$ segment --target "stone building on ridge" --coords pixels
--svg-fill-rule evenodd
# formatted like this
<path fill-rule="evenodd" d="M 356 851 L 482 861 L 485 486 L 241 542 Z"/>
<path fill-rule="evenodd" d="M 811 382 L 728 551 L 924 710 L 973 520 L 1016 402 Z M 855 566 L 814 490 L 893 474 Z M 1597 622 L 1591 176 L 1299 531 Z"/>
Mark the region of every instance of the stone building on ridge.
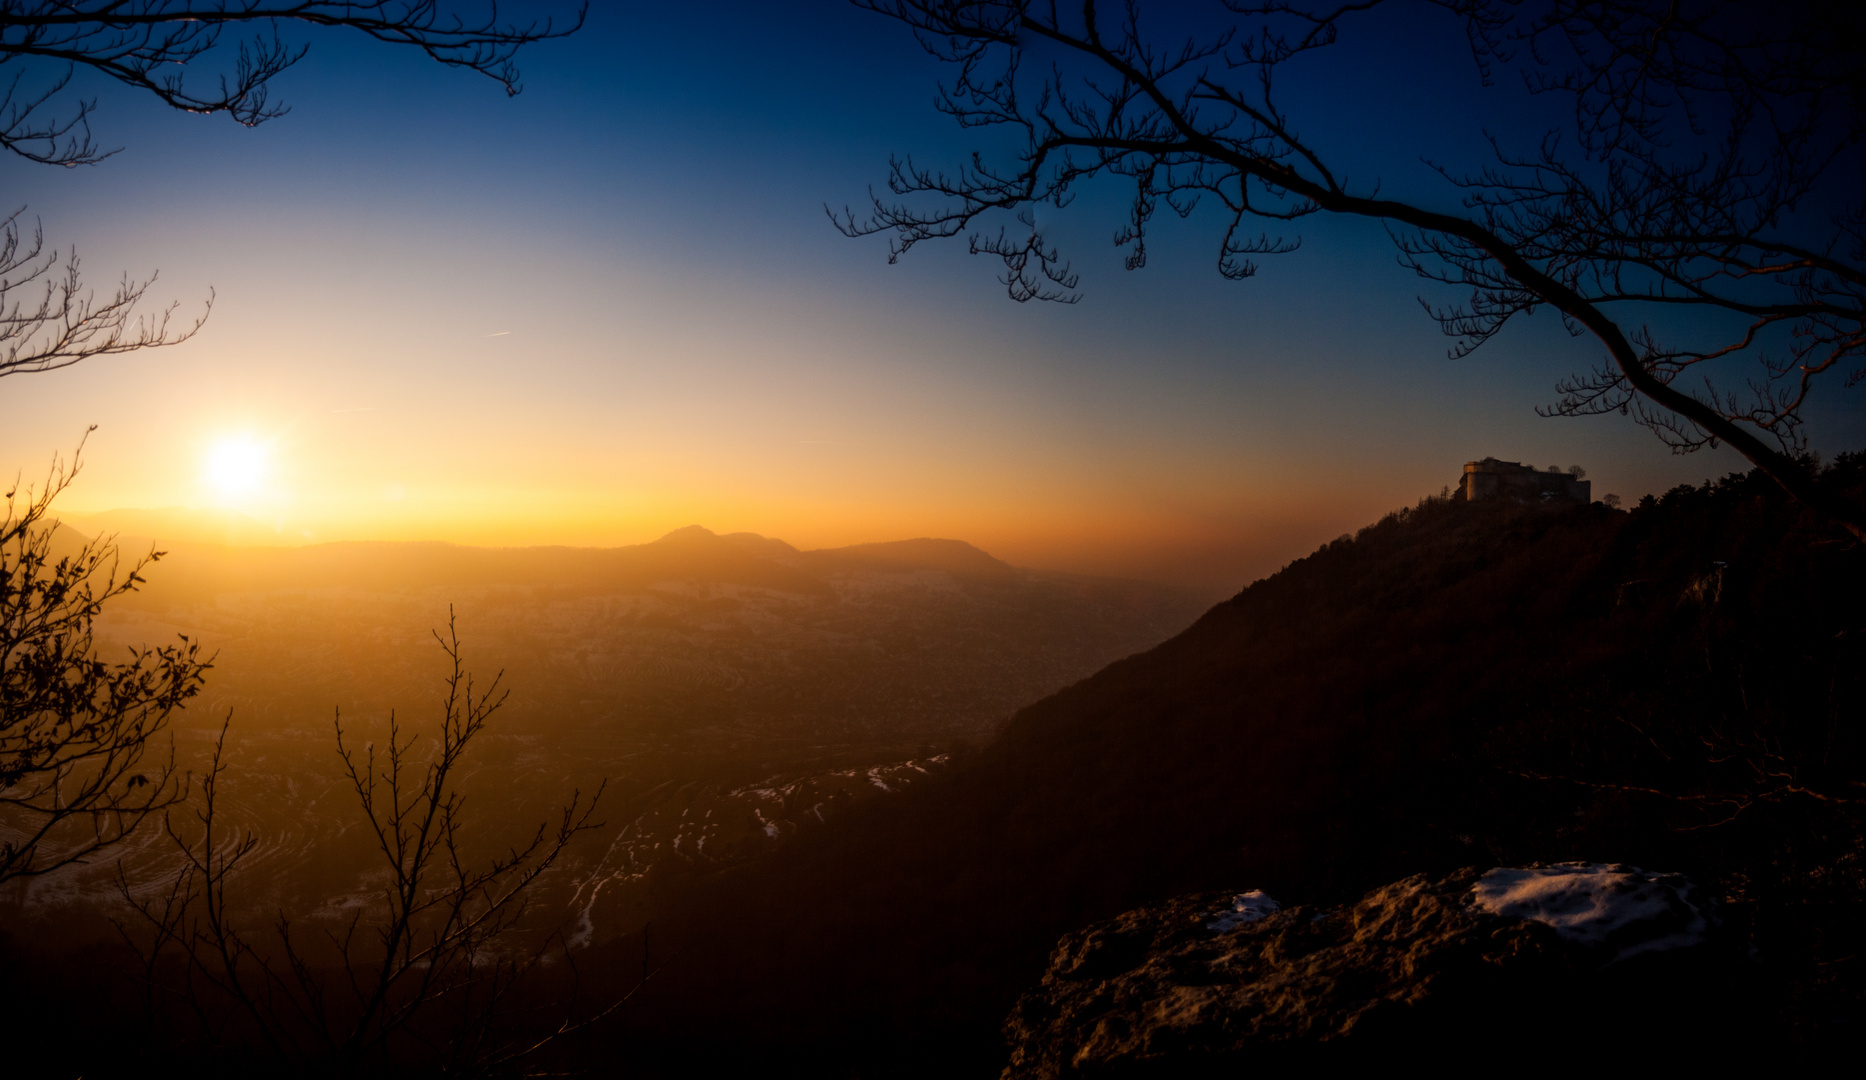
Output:
<path fill-rule="evenodd" d="M 1467 501 L 1503 498 L 1519 502 L 1574 501 L 1585 504 L 1591 502 L 1591 483 L 1577 475 L 1553 469 L 1546 471 L 1516 462 L 1500 461 L 1492 456 L 1466 463 L 1459 487 L 1460 496 Z"/>

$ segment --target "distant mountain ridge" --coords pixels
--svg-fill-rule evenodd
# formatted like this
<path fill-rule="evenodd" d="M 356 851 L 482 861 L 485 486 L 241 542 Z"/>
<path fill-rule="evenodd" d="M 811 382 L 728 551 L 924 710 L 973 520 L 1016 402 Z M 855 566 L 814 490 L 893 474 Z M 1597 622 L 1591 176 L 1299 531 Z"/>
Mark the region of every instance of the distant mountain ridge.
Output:
<path fill-rule="evenodd" d="M 148 588 L 170 595 L 339 587 L 394 590 L 517 584 L 589 592 L 639 589 L 664 581 L 690 581 L 749 586 L 803 594 L 823 593 L 831 575 L 865 572 L 896 574 L 939 573 L 967 586 L 1011 585 L 1029 575 L 1050 576 L 1014 567 L 961 540 L 921 538 L 804 551 L 784 541 L 749 532 L 718 534 L 698 524 L 676 529 L 649 543 L 611 548 L 561 546 L 486 547 L 427 541 L 344 541 L 292 545 L 253 519 L 232 513 L 163 510 L 70 515 L 60 523 L 81 535 L 114 534 L 128 553 L 150 543 L 170 552 Z M 174 533 L 157 536 L 167 522 L 180 523 Z M 248 542 L 251 537 L 272 537 L 268 543 Z M 1102 579 L 1055 574 L 1088 582 Z"/>
<path fill-rule="evenodd" d="M 868 569 L 893 572 L 937 570 L 969 583 L 1007 584 L 1015 579 L 1018 573 L 1016 569 L 972 545 L 958 540 L 920 538 L 900 541 L 864 544 L 808 552 L 805 557 L 824 564 L 855 569 Z"/>
<path fill-rule="evenodd" d="M 203 748 L 215 722 L 233 714 L 246 763 L 228 791 L 251 826 L 270 838 L 261 876 L 280 898 L 343 895 L 359 887 L 344 868 L 343 798 L 311 802 L 335 785 L 329 741 L 333 709 L 363 725 L 432 701 L 439 656 L 430 630 L 454 624 L 482 678 L 498 672 L 513 693 L 488 741 L 501 749 L 483 778 L 509 817 L 552 812 L 539 801 L 608 783 L 604 837 L 573 855 L 550 886 L 552 903 L 577 901 L 579 933 L 596 942 L 633 932 L 650 900 L 696 878 L 758 860 L 870 798 L 895 795 L 943 769 L 952 748 L 986 739 L 1018 707 L 1181 630 L 1204 605 L 1170 587 L 1018 570 L 961 541 L 925 539 L 804 553 L 782 540 L 689 527 L 629 549 L 472 548 L 430 543 L 346 543 L 266 548 L 174 544 L 137 592 L 113 601 L 95 629 L 100 652 L 173 640 L 183 633 L 215 657 L 201 706 L 177 725 L 184 752 Z M 108 889 L 101 873 L 34 885 L 42 909 Z M 304 802 L 275 803 L 274 791 L 304 792 Z"/>

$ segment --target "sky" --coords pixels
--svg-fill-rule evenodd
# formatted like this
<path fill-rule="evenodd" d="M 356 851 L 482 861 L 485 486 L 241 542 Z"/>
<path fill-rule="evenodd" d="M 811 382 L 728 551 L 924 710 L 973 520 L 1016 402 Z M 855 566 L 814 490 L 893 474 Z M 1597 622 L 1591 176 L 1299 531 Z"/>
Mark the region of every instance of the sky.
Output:
<path fill-rule="evenodd" d="M 1109 237 L 1125 218 L 1118 189 L 1092 188 L 1043 223 L 1083 273 L 1080 304 L 1016 304 L 963 243 L 927 244 L 889 266 L 885 238 L 845 239 L 823 209 L 861 204 L 895 152 L 950 163 L 974 143 L 931 107 L 940 70 L 897 25 L 837 1 L 596 6 L 581 33 L 521 52 L 524 92 L 509 99 L 493 81 L 340 32 L 306 33 L 310 56 L 274 84 L 291 113 L 255 129 L 175 112 L 120 88 L 91 82 L 97 139 L 122 151 L 95 167 L 60 169 L 0 160 L 7 209 L 23 206 L 58 249 L 76 248 L 94 286 L 160 271 L 150 297 L 191 319 L 212 293 L 212 316 L 190 342 L 0 380 L 0 464 L 33 476 L 95 424 L 66 511 L 195 506 L 249 514 L 287 540 L 403 539 L 498 545 L 642 543 L 686 524 L 775 536 L 805 548 L 925 536 L 962 538 L 1018 565 L 1234 590 L 1331 539 L 1457 481 L 1463 462 L 1482 456 L 1587 468 L 1595 490 L 1629 499 L 1744 467 L 1728 450 L 1679 457 L 1626 418 L 1542 419 L 1558 378 L 1595 363 L 1597 350 L 1539 314 L 1462 360 L 1419 307 L 1421 288 L 1377 224 L 1308 219 L 1297 254 L 1267 259 L 1256 279 L 1228 283 L 1215 272 L 1215 218 L 1161 222 L 1146 269 L 1127 273 Z M 1293 79 L 1292 113 L 1352 174 L 1442 205 L 1456 205 L 1420 158 L 1481 166 L 1483 129 L 1532 144 L 1542 120 L 1508 85 L 1484 89 L 1455 35 L 1428 21 L 1381 16 L 1328 67 Z M 1866 445 L 1856 396 L 1832 395 L 1811 417 L 1815 448 L 1829 454 Z"/>

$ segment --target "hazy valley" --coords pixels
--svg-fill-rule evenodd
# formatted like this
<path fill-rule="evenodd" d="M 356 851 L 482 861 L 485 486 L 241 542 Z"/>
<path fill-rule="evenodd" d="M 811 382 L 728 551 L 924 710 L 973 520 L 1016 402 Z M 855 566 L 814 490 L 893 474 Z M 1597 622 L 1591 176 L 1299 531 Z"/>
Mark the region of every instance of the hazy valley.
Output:
<path fill-rule="evenodd" d="M 598 831 L 581 839 L 550 881 L 535 924 L 565 924 L 583 945 L 638 929 L 655 897 L 709 871 L 755 859 L 798 832 L 819 827 L 854 802 L 899 792 L 991 736 L 1014 710 L 1183 629 L 1203 605 L 1165 586 L 1017 570 L 962 542 L 921 540 L 806 553 L 751 533 L 720 537 L 696 527 L 629 549 L 474 549 L 442 545 L 362 544 L 270 549 L 178 544 L 146 573 L 150 581 L 97 624 L 103 652 L 190 635 L 217 655 L 206 689 L 175 728 L 181 763 L 198 771 L 229 714 L 226 822 L 257 833 L 261 843 L 242 874 L 241 895 L 252 911 L 334 919 L 372 902 L 369 844 L 336 756 L 332 710 L 340 708 L 352 746 L 383 738 L 390 709 L 417 731 L 432 730 L 446 661 L 433 636 L 453 609 L 466 660 L 482 688 L 501 672 L 511 696 L 470 757 L 466 785 L 477 836 L 489 849 L 520 838 L 570 796 L 605 784 Z M 35 916 L 65 916 L 70 906 L 110 905 L 114 859 L 28 882 L 21 897 Z M 117 853 L 145 895 L 161 887 L 171 856 L 160 832 L 147 828 Z"/>
<path fill-rule="evenodd" d="M 231 712 L 222 824 L 259 837 L 234 884 L 234 918 L 260 936 L 282 916 L 305 941 L 379 918 L 386 878 L 336 757 L 331 710 L 341 708 L 351 747 L 382 746 L 391 708 L 418 731 L 431 725 L 446 668 L 432 631 L 449 610 L 481 690 L 501 667 L 512 694 L 460 776 L 474 857 L 519 844 L 570 796 L 608 783 L 599 820 L 538 887 L 521 933 L 498 943 L 510 960 L 557 931 L 573 962 L 527 990 L 543 1001 L 574 966 L 584 1000 L 628 1006 L 547 1058 L 572 1072 L 623 1059 L 639 1075 L 683 1076 L 774 1063 L 840 1075 L 989 1075 L 1003 1067 L 1005 1016 L 1021 1017 L 1019 1061 L 1063 1059 L 1075 1037 L 1047 1045 L 1048 1005 L 1021 998 L 1042 980 L 1057 1002 L 1101 1000 L 1056 966 L 1058 939 L 1103 937 L 1128 911 L 1196 912 L 1243 890 L 1262 890 L 1294 912 L 1270 929 L 1305 934 L 1307 904 L 1334 910 L 1410 874 L 1437 875 L 1454 893 L 1487 867 L 1630 865 L 1684 874 L 1718 926 L 1715 980 L 1682 969 L 1618 979 L 1630 1001 L 1657 985 L 1701 989 L 1672 1002 L 1708 1045 L 1838 1047 L 1857 1036 L 1862 832 L 1846 793 L 1860 772 L 1859 560 L 1758 475 L 1676 490 L 1633 509 L 1430 498 L 1332 543 L 1211 608 L 1160 586 L 1020 571 L 958 541 L 916 541 L 804 553 L 767 538 L 684 529 L 639 548 L 499 550 L 392 544 L 260 549 L 180 546 L 98 624 L 103 652 L 188 632 L 219 652 L 206 690 L 175 726 L 180 763 L 197 771 Z M 140 898 L 159 898 L 177 863 L 160 832 L 149 827 L 90 866 L 16 883 L 12 933 L 123 962 L 111 926 L 116 861 Z M 1565 1022 L 1607 1043 L 1626 1033 L 1592 969 L 1576 968 Z M 1822 474 L 1834 490 L 1859 491 L 1861 462 L 1849 456 Z M 1171 1027 L 1186 1017 L 1139 999 L 1134 1012 Z M 1281 952 L 1245 949 L 1279 980 Z"/>

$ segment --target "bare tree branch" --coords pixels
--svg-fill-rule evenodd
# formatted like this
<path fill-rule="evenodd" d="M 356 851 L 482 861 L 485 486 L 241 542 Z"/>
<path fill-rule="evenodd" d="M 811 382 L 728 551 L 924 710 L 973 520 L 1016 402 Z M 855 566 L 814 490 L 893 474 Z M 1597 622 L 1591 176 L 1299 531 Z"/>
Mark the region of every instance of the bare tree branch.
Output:
<path fill-rule="evenodd" d="M 447 634 L 436 635 L 451 665 L 437 728 L 426 741 L 390 715 L 386 740 L 354 747 L 339 716 L 333 726 L 341 765 L 374 846 L 384 881 L 369 914 L 355 914 L 343 930 L 310 941 L 281 913 L 262 938 L 234 921 L 235 872 L 257 841 L 249 831 L 226 836 L 216 801 L 225 769 L 225 727 L 185 829 L 170 822 L 169 834 L 183 858 L 176 880 L 156 898 L 139 898 L 120 876 L 119 891 L 137 912 L 144 932 L 123 931 L 142 956 L 153 1003 L 183 1003 L 199 1032 L 213 1044 L 259 1048 L 282 1058 L 352 1073 L 381 1069 L 393 1075 L 410 1054 L 468 1076 L 511 1063 L 600 1018 L 621 1003 L 586 1014 L 572 996 L 544 1033 L 525 1025 L 509 1030 L 497 1021 L 518 985 L 550 958 L 569 958 L 561 933 L 528 948 L 517 943 L 533 889 L 578 835 L 601 826 L 592 819 L 603 788 L 588 799 L 573 791 L 553 822 L 541 822 L 525 842 L 476 860 L 458 772 L 469 747 L 507 697 L 497 677 L 482 690 L 464 666 L 451 613 Z"/>
<path fill-rule="evenodd" d="M 514 57 L 522 46 L 574 33 L 585 22 L 586 5 L 561 22 L 551 17 L 511 23 L 502 19 L 497 3 L 443 3 L 437 0 L 0 0 L 0 68 L 15 64 L 15 74 L 0 92 L 0 146 L 31 160 L 68 166 L 93 163 L 114 152 L 99 149 L 88 130 L 95 100 L 77 99 L 62 116 L 58 110 L 76 70 L 90 71 L 156 97 L 165 105 L 191 113 L 224 114 L 249 127 L 283 115 L 288 108 L 270 99 L 269 83 L 308 54 L 308 45 L 283 38 L 282 30 L 293 25 L 348 29 L 385 43 L 417 49 L 440 64 L 480 72 L 514 95 L 522 89 Z M 221 38 L 229 28 L 254 34 L 226 48 Z M 23 81 L 24 68 L 48 73 L 37 87 Z"/>
<path fill-rule="evenodd" d="M 201 329 L 213 305 L 212 292 L 199 316 L 185 326 L 172 326 L 175 304 L 150 315 L 134 312 L 156 276 L 138 281 L 125 277 L 108 300 L 101 301 L 81 284 L 79 260 L 75 253 L 61 261 L 58 251 L 45 251 L 42 231 L 35 225 L 30 239 L 20 229 L 20 210 L 0 221 L 0 376 L 60 369 L 88 358 L 180 343 L 193 337 Z"/>
<path fill-rule="evenodd" d="M 114 80 L 183 112 L 224 115 L 251 127 L 289 111 L 270 97 L 270 81 L 305 57 L 309 45 L 283 36 L 294 27 L 350 30 L 384 43 L 416 49 L 440 64 L 482 73 L 514 95 L 522 89 L 514 57 L 526 45 L 571 34 L 582 26 L 588 7 L 578 6 L 565 17 L 507 21 L 496 3 L 447 3 L 430 0 L 0 0 L 0 148 L 36 163 L 69 167 L 99 163 L 117 152 L 97 144 L 90 127 L 98 102 L 72 93 L 78 73 Z M 200 330 L 213 306 L 212 292 L 199 316 L 185 324 L 172 321 L 177 305 L 138 315 L 136 310 L 156 278 L 123 278 L 105 300 L 81 283 L 78 257 L 47 250 L 37 225 L 26 236 L 20 209 L 0 220 L 0 376 L 55 370 L 85 359 L 184 342 Z M 227 43 L 222 36 L 229 30 L 254 36 Z"/>
<path fill-rule="evenodd" d="M 1547 305 L 1605 353 L 1594 372 L 1563 382 L 1550 414 L 1629 413 L 1680 452 L 1727 442 L 1798 498 L 1858 537 L 1866 536 L 1866 510 L 1819 487 L 1805 466 L 1804 408 L 1820 386 L 1851 387 L 1866 379 L 1866 207 L 1851 182 L 1866 130 L 1866 18 L 1855 5 L 1820 0 L 1769 12 L 1713 0 L 1375 0 L 1337 5 L 1293 0 L 1228 0 L 1203 32 L 1162 46 L 1141 3 L 856 0 L 908 26 L 928 52 L 951 67 L 939 106 L 966 126 L 997 125 L 1022 131 L 1024 147 L 1002 166 L 976 153 L 956 172 L 935 171 L 898 158 L 889 173 L 891 200 L 873 196 L 868 215 L 831 214 L 847 235 L 892 234 L 891 260 L 921 241 L 969 234 L 972 251 L 1000 257 L 1013 299 L 1075 300 L 1076 278 L 1036 224 L 1039 205 L 1066 206 L 1082 183 L 1106 177 L 1131 186 L 1129 221 L 1114 234 L 1131 270 L 1145 266 L 1147 229 L 1162 202 L 1184 217 L 1204 198 L 1224 207 L 1217 266 L 1230 279 L 1254 276 L 1258 257 L 1294 250 L 1297 240 L 1248 228 L 1247 218 L 1286 223 L 1317 212 L 1368 217 L 1388 225 L 1405 264 L 1425 279 L 1468 291 L 1464 305 L 1426 307 L 1463 356 L 1489 341 L 1517 316 Z M 1406 3 L 1446 10 L 1461 21 L 1482 77 L 1515 69 L 1533 92 L 1572 98 L 1572 132 L 1550 133 L 1527 155 L 1492 140 L 1496 163 L 1472 176 L 1440 171 L 1463 202 L 1454 213 L 1381 196 L 1376 185 L 1350 186 L 1301 130 L 1278 89 L 1281 71 L 1321 63 L 1361 12 Z M 1663 341 L 1640 318 L 1681 307 L 1716 313 L 1690 342 Z M 1742 392 L 1720 388 L 1709 373 L 1748 366 Z M 1019 223 L 992 233 L 991 217 L 1002 212 Z M 1034 49 L 1049 61 L 1041 71 L 1025 60 Z"/>

